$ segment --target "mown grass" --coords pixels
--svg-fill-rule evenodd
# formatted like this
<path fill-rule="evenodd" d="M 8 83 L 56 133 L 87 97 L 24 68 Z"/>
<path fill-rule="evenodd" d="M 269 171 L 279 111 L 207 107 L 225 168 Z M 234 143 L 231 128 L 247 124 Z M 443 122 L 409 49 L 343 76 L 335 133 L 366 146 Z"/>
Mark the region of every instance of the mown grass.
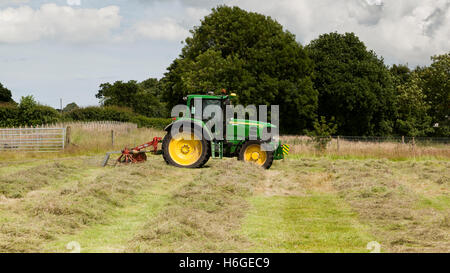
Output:
<path fill-rule="evenodd" d="M 251 196 L 254 186 L 265 171 L 257 167 L 233 160 L 214 161 L 210 168 L 189 171 L 190 182 L 173 193 L 170 198 L 170 204 L 155 218 L 150 220 L 138 234 L 130 242 L 128 251 L 139 252 L 220 252 L 241 251 L 249 243 L 246 239 L 234 232 L 238 229 L 248 207 L 247 197 Z"/>
<path fill-rule="evenodd" d="M 276 196 L 258 196 L 250 199 L 253 208 L 244 220 L 242 233 L 249 237 L 254 245 L 247 251 L 256 252 L 367 252 L 366 247 L 368 242 L 373 241 L 373 237 L 369 233 L 367 227 L 358 222 L 358 216 L 344 202 L 334 195 L 319 194 L 305 197 L 293 196 L 286 197 Z"/>
<path fill-rule="evenodd" d="M 106 216 L 114 213 L 114 209 L 126 206 L 128 201 L 133 198 L 139 192 L 152 185 L 148 179 L 142 179 L 142 175 L 149 177 L 156 175 L 162 175 L 161 168 L 144 168 L 138 165 L 127 168 L 102 169 L 92 163 L 91 158 L 84 158 L 80 161 L 72 163 L 71 167 L 72 173 L 63 179 L 57 174 L 51 174 L 49 168 L 39 167 L 48 172 L 46 184 L 39 179 L 35 180 L 34 172 L 25 172 L 29 183 L 16 183 L 20 186 L 7 189 L 12 198 L 2 197 L 0 214 L 3 220 L 0 224 L 0 251 L 25 252 L 43 250 L 43 244 L 56 239 L 60 236 L 74 233 L 88 226 L 99 223 L 108 223 L 112 219 Z M 2 186 L 4 180 L 2 176 Z"/>
<path fill-rule="evenodd" d="M 112 219 L 105 223 L 98 223 L 82 229 L 78 232 L 60 237 L 56 240 L 44 246 L 44 252 L 63 252 L 67 251 L 67 244 L 74 241 L 80 244 L 80 251 L 90 253 L 119 252 L 124 252 L 128 242 L 135 234 L 136 230 L 141 229 L 148 219 L 156 216 L 162 208 L 166 206 L 168 202 L 168 196 L 165 188 L 160 185 L 154 185 L 151 189 L 139 192 L 122 206 L 114 209 L 107 217 Z"/>
<path fill-rule="evenodd" d="M 0 252 L 65 252 L 67 242 L 79 241 L 83 252 L 306 252 L 368 252 L 366 246 L 369 241 L 379 241 L 384 252 L 450 252 L 450 203 L 450 160 L 432 156 L 400 159 L 396 158 L 376 158 L 357 155 L 320 155 L 310 156 L 295 154 L 282 161 L 277 161 L 269 171 L 233 159 L 211 160 L 203 169 L 181 169 L 167 166 L 161 156 L 149 156 L 149 161 L 142 164 L 100 168 L 103 152 L 149 141 L 154 136 L 163 134 L 150 130 L 140 130 L 134 138 L 125 133 L 117 137 L 116 147 L 110 147 L 110 132 L 96 133 L 74 137 L 74 146 L 64 154 L 31 154 L 16 154 L 0 164 Z"/>

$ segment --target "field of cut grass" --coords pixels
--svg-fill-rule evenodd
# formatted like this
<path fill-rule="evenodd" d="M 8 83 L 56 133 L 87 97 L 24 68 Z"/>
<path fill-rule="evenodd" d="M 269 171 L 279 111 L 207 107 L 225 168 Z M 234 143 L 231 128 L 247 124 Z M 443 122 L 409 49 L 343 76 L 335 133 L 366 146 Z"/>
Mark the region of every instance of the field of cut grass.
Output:
<path fill-rule="evenodd" d="M 427 158 L 395 160 L 370 158 L 294 155 L 282 161 L 275 162 L 269 171 L 233 159 L 211 160 L 203 169 L 180 169 L 166 165 L 161 156 L 150 156 L 147 162 L 135 165 L 101 168 L 102 151 L 109 148 L 98 143 L 98 153 L 76 151 L 61 155 L 48 155 L 37 157 L 16 156 L 0 163 L 0 252 L 69 252 L 67 244 L 74 241 L 80 245 L 82 252 L 370 252 L 366 247 L 371 240 L 380 243 L 382 252 L 450 252 L 450 160 L 441 158 Z M 142 131 L 137 142 L 154 133 Z M 124 134 L 122 142 L 129 141 Z"/>

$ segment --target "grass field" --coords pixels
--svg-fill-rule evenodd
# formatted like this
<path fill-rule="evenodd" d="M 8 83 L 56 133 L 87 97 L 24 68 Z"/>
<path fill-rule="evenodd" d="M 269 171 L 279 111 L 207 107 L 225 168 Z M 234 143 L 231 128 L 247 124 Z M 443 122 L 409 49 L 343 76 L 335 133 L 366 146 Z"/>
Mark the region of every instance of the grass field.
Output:
<path fill-rule="evenodd" d="M 125 132 L 117 137 L 117 147 L 110 147 L 106 140 L 109 132 L 96 133 L 97 138 L 88 139 L 80 132 L 73 132 L 75 145 L 63 154 L 26 154 L 2 155 L 0 166 L 0 252 L 69 252 L 67 244 L 74 241 L 79 243 L 82 252 L 369 252 L 366 245 L 373 240 L 381 244 L 381 252 L 450 252 L 450 161 L 445 155 L 386 159 L 374 156 L 328 155 L 319 156 L 297 153 L 282 161 L 275 162 L 269 171 L 233 159 L 211 160 L 203 169 L 180 169 L 166 165 L 161 156 L 150 156 L 147 162 L 135 165 L 101 168 L 100 164 L 105 150 L 115 150 L 126 143 L 141 144 L 161 132 L 140 130 L 137 134 L 130 135 Z"/>

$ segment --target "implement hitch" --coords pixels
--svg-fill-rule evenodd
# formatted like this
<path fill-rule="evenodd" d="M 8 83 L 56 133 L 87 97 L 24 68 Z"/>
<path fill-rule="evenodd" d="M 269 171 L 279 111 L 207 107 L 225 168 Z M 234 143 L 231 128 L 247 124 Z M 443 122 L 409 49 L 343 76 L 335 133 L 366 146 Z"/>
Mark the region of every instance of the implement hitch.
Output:
<path fill-rule="evenodd" d="M 136 163 L 143 162 L 147 160 L 147 155 L 145 154 L 149 151 L 143 151 L 144 149 L 149 147 L 153 147 L 153 151 L 150 151 L 155 155 L 159 153 L 158 148 L 158 143 L 160 143 L 162 139 L 161 137 L 154 137 L 152 141 L 146 143 L 138 146 L 132 149 L 125 148 L 121 151 L 110 152 L 106 153 L 105 157 L 102 164 L 104 168 L 107 164 L 112 154 L 121 154 L 117 160 L 116 160 L 115 164 L 120 163 Z"/>

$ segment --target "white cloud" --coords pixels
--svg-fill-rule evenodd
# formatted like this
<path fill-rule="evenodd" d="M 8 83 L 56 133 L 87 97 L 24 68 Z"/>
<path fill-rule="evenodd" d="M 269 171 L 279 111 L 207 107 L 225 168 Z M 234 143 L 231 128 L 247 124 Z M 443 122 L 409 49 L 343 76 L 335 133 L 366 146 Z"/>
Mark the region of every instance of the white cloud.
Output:
<path fill-rule="evenodd" d="M 29 0 L 0 0 L 0 5 L 18 4 L 25 3 L 29 2 Z"/>
<path fill-rule="evenodd" d="M 121 27 L 121 19 L 119 7 L 115 6 L 93 9 L 68 6 L 58 6 L 54 4 L 45 4 L 35 10 L 28 6 L 0 8 L 0 43 L 22 43 L 43 40 L 50 40 L 76 42 L 105 41 L 125 42 L 143 39 L 175 41 L 184 40 L 189 34 L 188 30 L 199 24 L 201 19 L 210 12 L 212 7 L 220 3 L 225 3 L 230 6 L 235 5 L 250 11 L 254 11 L 271 16 L 296 35 L 298 41 L 304 44 L 324 33 L 336 31 L 341 32 L 355 32 L 368 47 L 384 57 L 388 63 L 408 63 L 413 66 L 419 64 L 429 64 L 429 56 L 450 51 L 450 0 L 348 0 L 344 1 L 328 0 L 173 0 L 164 0 L 164 5 L 160 4 L 162 0 L 138 0 L 142 3 L 148 3 L 146 10 L 134 10 L 136 15 L 148 14 L 150 19 L 138 21 L 129 15 L 134 6 L 130 4 L 127 8 L 126 24 Z M 0 0 L 0 6 L 6 3 L 25 3 L 29 0 Z M 75 5 L 81 4 L 82 0 L 66 0 L 68 4 Z M 172 7 L 174 11 L 166 11 Z"/>
<path fill-rule="evenodd" d="M 163 18 L 163 19 L 152 21 L 141 21 L 135 24 L 132 28 L 130 33 L 133 38 L 143 38 L 155 40 L 159 40 L 180 41 L 185 39 L 189 35 L 189 31 L 185 28 L 180 25 L 177 21 L 171 18 Z"/>
<path fill-rule="evenodd" d="M 258 0 L 235 0 L 228 4 L 239 6 L 247 10 L 259 12 L 271 16 L 296 35 L 298 40 L 303 43 L 307 43 L 321 34 L 335 31 L 342 32 L 355 32 L 368 47 L 375 50 L 378 54 L 384 56 L 388 61 L 404 63 L 408 62 L 412 65 L 427 64 L 431 55 L 439 54 L 450 51 L 450 2 L 446 0 L 348 0 L 344 1 L 326 0 L 267 0 L 263 2 Z"/>
<path fill-rule="evenodd" d="M 0 9 L 0 43 L 20 43 L 36 41 L 43 39 L 50 39 L 63 41 L 76 42 L 99 41 L 109 39 L 113 30 L 120 27 L 121 17 L 119 14 L 119 7 L 115 6 L 110 6 L 98 9 L 83 9 L 66 6 L 58 6 L 55 4 L 44 4 L 40 8 L 35 10 L 28 6 L 22 6 L 15 8 Z"/>
<path fill-rule="evenodd" d="M 67 0 L 67 4 L 73 6 L 80 6 L 81 4 L 81 0 Z"/>

